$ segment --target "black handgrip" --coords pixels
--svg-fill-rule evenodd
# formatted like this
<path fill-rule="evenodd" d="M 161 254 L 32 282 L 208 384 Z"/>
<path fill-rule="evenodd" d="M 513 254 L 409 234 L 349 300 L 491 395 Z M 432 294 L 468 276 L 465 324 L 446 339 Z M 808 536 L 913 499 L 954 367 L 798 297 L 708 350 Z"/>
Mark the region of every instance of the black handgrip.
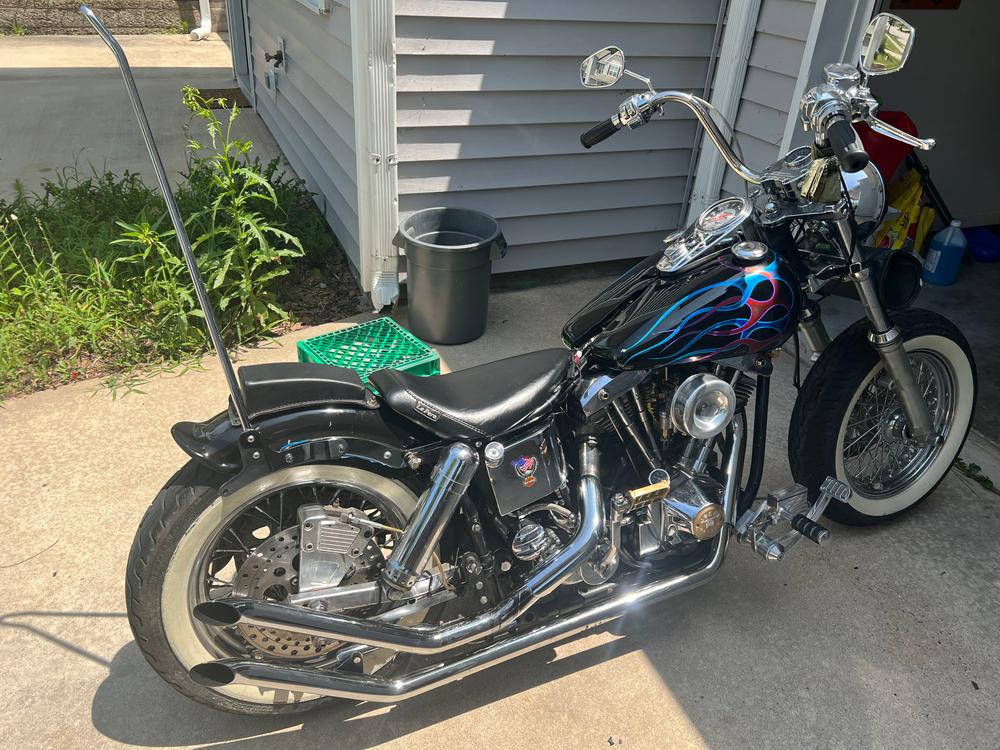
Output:
<path fill-rule="evenodd" d="M 827 136 L 833 153 L 837 158 L 843 171 L 848 172 L 856 172 L 865 168 L 869 162 L 869 156 L 862 145 L 850 121 L 845 118 L 839 118 L 828 125 L 826 129 Z"/>
<path fill-rule="evenodd" d="M 612 118 L 610 118 L 597 124 L 581 135 L 580 140 L 582 145 L 588 149 L 615 134 L 620 128 Z"/>
<path fill-rule="evenodd" d="M 831 532 L 825 527 L 813 521 L 803 514 L 798 514 L 792 518 L 790 524 L 793 529 L 812 541 L 820 545 L 826 544 L 829 540 L 831 536 Z"/>

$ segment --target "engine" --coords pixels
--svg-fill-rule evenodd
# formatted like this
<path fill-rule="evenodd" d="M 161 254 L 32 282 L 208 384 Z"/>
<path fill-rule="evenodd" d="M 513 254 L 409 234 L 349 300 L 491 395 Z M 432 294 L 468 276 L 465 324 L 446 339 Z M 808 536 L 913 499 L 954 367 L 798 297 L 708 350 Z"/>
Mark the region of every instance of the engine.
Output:
<path fill-rule="evenodd" d="M 723 487 L 718 475 L 722 435 L 753 393 L 754 380 L 735 369 L 714 365 L 694 365 L 646 372 L 630 372 L 584 379 L 577 387 L 573 408 L 577 434 L 593 434 L 599 439 L 608 533 L 602 549 L 574 578 L 595 586 L 610 579 L 621 567 L 643 568 L 670 562 L 706 549 L 703 543 L 716 537 L 724 526 Z M 508 555 L 528 565 L 538 565 L 559 551 L 574 532 L 576 520 L 567 484 L 568 472 L 557 423 L 551 422 L 501 442 L 493 441 L 483 448 L 486 470 L 478 475 L 495 499 L 508 542 Z"/>
<path fill-rule="evenodd" d="M 610 378 L 596 378 L 581 385 L 582 407 L 591 427 L 602 434 L 607 465 L 606 482 L 616 489 L 611 498 L 609 520 L 612 539 L 602 564 L 596 564 L 587 581 L 593 584 L 611 577 L 620 564 L 642 567 L 690 552 L 719 533 L 725 520 L 722 504 L 723 488 L 717 473 L 721 437 L 734 417 L 744 407 L 753 392 L 754 380 L 731 367 L 709 366 L 663 369 L 646 374 L 637 384 L 633 372 Z M 592 392 L 593 399 L 587 402 L 586 395 Z"/>

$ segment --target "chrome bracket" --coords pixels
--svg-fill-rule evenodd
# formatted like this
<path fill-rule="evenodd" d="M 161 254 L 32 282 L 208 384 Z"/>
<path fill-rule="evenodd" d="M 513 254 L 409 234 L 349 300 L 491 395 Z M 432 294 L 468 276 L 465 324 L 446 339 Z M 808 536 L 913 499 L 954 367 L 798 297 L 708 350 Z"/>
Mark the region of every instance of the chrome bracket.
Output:
<path fill-rule="evenodd" d="M 821 485 L 819 494 L 815 502 L 810 505 L 807 488 L 799 484 L 793 484 L 759 499 L 741 516 L 736 525 L 736 533 L 738 541 L 749 545 L 756 554 L 769 561 L 780 561 L 789 549 L 805 535 L 819 544 L 825 544 L 829 538 L 829 531 L 818 524 L 818 520 L 832 499 L 846 504 L 852 496 L 852 491 L 848 485 L 828 475 Z"/>

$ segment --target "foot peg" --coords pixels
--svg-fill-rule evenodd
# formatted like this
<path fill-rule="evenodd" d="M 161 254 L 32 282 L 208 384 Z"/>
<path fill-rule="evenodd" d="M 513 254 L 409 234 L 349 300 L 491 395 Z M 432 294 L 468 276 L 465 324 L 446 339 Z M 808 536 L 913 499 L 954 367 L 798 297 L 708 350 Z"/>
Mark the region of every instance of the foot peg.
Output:
<path fill-rule="evenodd" d="M 801 485 L 795 484 L 772 493 L 757 501 L 739 519 L 736 530 L 738 540 L 751 546 L 756 553 L 765 559 L 774 561 L 782 559 L 790 547 L 803 537 L 821 545 L 827 544 L 831 537 L 831 532 L 817 521 L 831 500 L 847 503 L 852 495 L 851 487 L 832 477 L 826 477 L 820 488 L 820 493 L 815 503 L 809 504 L 807 489 Z"/>

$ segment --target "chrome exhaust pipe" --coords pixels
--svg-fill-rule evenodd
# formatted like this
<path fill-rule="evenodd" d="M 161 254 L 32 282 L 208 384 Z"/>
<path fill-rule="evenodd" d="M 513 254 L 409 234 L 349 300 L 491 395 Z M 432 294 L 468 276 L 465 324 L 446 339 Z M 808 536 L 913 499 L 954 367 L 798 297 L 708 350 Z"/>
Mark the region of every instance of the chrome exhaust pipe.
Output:
<path fill-rule="evenodd" d="M 449 650 L 503 631 L 537 601 L 548 595 L 590 558 L 597 549 L 604 527 L 604 506 L 598 474 L 598 452 L 595 438 L 589 438 L 580 445 L 581 474 L 579 491 L 580 507 L 578 527 L 569 543 L 534 570 L 519 588 L 495 607 L 471 619 L 433 628 L 413 627 L 325 612 L 287 604 L 240 598 L 231 598 L 199 604 L 194 610 L 195 617 L 209 625 L 227 627 L 241 623 L 410 653 L 431 654 Z"/>
<path fill-rule="evenodd" d="M 193 680 L 207 687 L 220 687 L 232 684 L 241 684 L 292 692 L 377 702 L 395 702 L 419 695 L 549 644 L 617 619 L 635 608 L 689 591 L 704 583 L 717 572 L 723 561 L 732 525 L 735 521 L 736 502 L 742 470 L 745 424 L 742 415 L 738 415 L 729 427 L 731 441 L 725 469 L 726 481 L 723 503 L 727 522 L 716 539 L 709 562 L 699 570 L 669 579 L 646 584 L 524 633 L 495 642 L 469 655 L 394 678 L 313 669 L 240 659 L 230 659 L 200 664 L 189 670 Z"/>

